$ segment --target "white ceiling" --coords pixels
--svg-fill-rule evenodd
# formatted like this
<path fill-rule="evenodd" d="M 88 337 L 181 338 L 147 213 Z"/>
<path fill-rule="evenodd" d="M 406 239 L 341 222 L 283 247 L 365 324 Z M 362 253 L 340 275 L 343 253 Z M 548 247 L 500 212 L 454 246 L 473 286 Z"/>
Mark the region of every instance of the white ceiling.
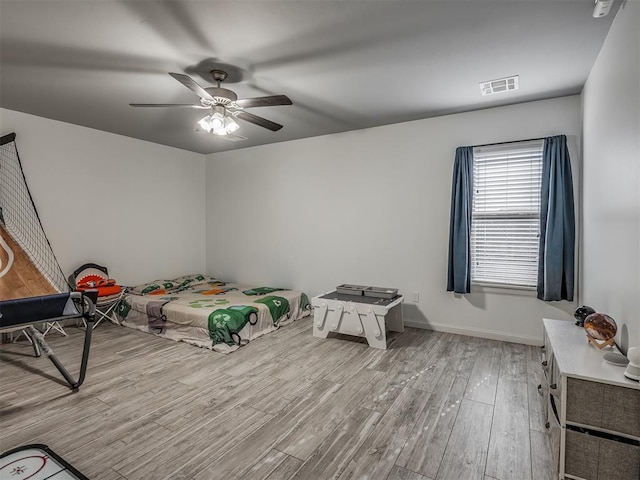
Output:
<path fill-rule="evenodd" d="M 580 93 L 619 6 L 617 1 L 608 17 L 593 19 L 593 0 L 477 0 L 465 1 L 393 0 L 201 1 L 1 0 L 0 5 L 0 106 L 10 109 L 202 153 L 210 153 L 502 105 Z M 202 110 L 129 107 L 128 103 L 197 103 L 198 97 L 166 73 L 188 73 L 203 87 L 213 86 L 207 72 L 220 65 L 228 69 L 234 83 L 224 82 L 242 98 L 283 93 L 293 99 L 294 106 L 254 108 L 251 112 L 285 125 L 276 133 L 242 121 L 239 133 L 249 139 L 236 143 L 194 131 Z M 520 74 L 520 90 L 482 98 L 478 82 Z"/>

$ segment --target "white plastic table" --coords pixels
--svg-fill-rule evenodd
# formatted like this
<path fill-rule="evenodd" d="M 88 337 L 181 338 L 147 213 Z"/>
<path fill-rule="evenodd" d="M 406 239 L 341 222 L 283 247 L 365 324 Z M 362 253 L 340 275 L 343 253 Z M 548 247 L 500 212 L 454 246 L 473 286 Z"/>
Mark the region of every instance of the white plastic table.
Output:
<path fill-rule="evenodd" d="M 314 316 L 313 335 L 322 338 L 326 338 L 330 332 L 365 337 L 370 347 L 382 349 L 387 349 L 386 329 L 397 332 L 404 332 L 402 308 L 403 296 L 401 295 L 392 299 L 386 299 L 342 294 L 332 291 L 312 298 L 312 305 L 314 309 Z"/>

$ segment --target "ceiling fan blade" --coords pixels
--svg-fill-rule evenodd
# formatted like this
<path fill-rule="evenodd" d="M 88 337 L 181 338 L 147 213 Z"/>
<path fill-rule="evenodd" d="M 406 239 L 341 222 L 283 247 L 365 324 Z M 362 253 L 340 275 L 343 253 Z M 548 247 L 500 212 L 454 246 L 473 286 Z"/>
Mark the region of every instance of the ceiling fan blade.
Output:
<path fill-rule="evenodd" d="M 279 131 L 284 126 L 264 118 L 247 112 L 241 111 L 242 112 L 233 113 L 236 117 L 248 122 L 255 124 L 262 127 L 274 131 Z"/>
<path fill-rule="evenodd" d="M 235 134 L 231 133 L 233 134 L 229 134 L 220 136 L 218 137 L 221 138 L 227 141 L 235 142 L 247 140 L 247 137 Z"/>
<path fill-rule="evenodd" d="M 133 107 L 176 107 L 181 108 L 204 109 L 209 109 L 210 107 L 200 105 L 186 104 L 157 104 L 135 103 L 128 104 Z"/>
<path fill-rule="evenodd" d="M 174 73 L 169 72 L 168 74 L 198 95 L 199 97 L 210 101 L 214 101 L 214 98 L 205 90 L 190 77 L 184 74 Z"/>
<path fill-rule="evenodd" d="M 273 95 L 271 96 L 267 96 L 251 98 L 239 99 L 234 102 L 239 106 L 243 108 L 264 107 L 269 106 L 292 105 L 292 101 L 285 95 Z"/>

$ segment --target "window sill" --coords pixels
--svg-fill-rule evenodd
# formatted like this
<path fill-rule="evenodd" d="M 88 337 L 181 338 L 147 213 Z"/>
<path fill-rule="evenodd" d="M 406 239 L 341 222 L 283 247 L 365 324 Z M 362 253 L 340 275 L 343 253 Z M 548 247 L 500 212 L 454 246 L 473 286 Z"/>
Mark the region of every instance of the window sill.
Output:
<path fill-rule="evenodd" d="M 471 285 L 471 292 L 484 293 L 492 293 L 508 295 L 522 296 L 535 298 L 537 295 L 537 288 L 533 287 L 510 286 L 502 285 L 485 284 L 479 283 L 475 283 Z"/>

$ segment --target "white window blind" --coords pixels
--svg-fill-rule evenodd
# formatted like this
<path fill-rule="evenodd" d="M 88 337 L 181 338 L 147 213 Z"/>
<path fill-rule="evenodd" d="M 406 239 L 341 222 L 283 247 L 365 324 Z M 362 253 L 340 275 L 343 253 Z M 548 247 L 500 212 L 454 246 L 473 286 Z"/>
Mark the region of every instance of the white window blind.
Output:
<path fill-rule="evenodd" d="M 539 236 L 540 198 L 542 167 L 543 140 L 536 140 L 478 147 L 474 147 L 473 204 L 471 230 L 471 283 L 535 289 L 537 282 Z"/>

